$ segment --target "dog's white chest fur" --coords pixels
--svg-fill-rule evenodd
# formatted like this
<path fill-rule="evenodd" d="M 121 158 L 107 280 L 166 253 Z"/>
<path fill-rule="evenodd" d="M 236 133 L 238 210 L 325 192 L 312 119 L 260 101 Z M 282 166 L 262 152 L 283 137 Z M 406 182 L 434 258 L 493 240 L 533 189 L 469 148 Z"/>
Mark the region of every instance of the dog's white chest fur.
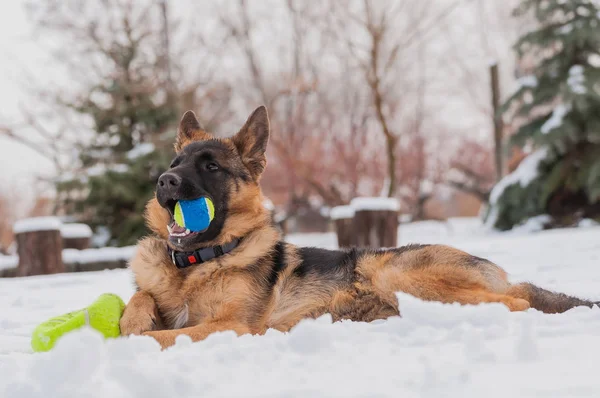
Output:
<path fill-rule="evenodd" d="M 179 329 L 187 326 L 189 318 L 189 310 L 188 305 L 186 302 L 184 305 L 175 309 L 171 311 L 166 315 L 171 322 L 171 328 L 175 329 Z"/>

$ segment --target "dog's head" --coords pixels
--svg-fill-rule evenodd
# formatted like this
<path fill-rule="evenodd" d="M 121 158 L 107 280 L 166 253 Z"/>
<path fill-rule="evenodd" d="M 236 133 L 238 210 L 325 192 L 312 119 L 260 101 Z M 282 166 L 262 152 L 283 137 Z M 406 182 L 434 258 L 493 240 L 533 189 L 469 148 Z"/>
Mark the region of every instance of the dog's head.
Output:
<path fill-rule="evenodd" d="M 220 139 L 203 130 L 193 112 L 189 111 L 184 114 L 179 126 L 175 146 L 176 155 L 169 168 L 158 180 L 155 199 L 150 201 L 147 208 L 146 216 L 150 228 L 168 241 L 169 245 L 176 250 L 187 251 L 206 246 L 226 243 L 268 223 L 270 218 L 262 204 L 263 200 L 259 185 L 260 177 L 266 166 L 265 152 L 269 136 L 269 122 L 266 108 L 262 105 L 253 112 L 238 133 L 229 138 Z M 176 227 L 174 215 L 175 207 L 178 201 L 194 200 L 201 197 L 209 198 L 214 206 L 214 218 L 205 231 L 194 232 Z"/>

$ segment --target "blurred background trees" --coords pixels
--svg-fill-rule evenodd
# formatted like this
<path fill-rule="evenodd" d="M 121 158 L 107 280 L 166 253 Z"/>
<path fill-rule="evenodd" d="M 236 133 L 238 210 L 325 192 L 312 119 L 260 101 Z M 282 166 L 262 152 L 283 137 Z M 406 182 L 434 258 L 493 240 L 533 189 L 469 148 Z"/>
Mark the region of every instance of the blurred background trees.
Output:
<path fill-rule="evenodd" d="M 176 126 L 184 107 L 197 108 L 197 96 L 203 94 L 200 80 L 208 77 L 193 70 L 193 77 L 179 80 L 179 85 L 172 79 L 181 77 L 184 65 L 171 63 L 169 38 L 171 34 L 166 2 L 147 2 L 143 3 L 115 1 L 81 3 L 77 2 L 46 1 L 30 3 L 30 15 L 36 25 L 40 35 L 48 35 L 70 45 L 53 49 L 54 56 L 80 85 L 76 91 L 62 90 L 54 93 L 48 100 L 62 112 L 72 114 L 81 130 L 72 132 L 72 147 L 74 154 L 70 168 L 61 172 L 55 182 L 56 192 L 56 211 L 92 226 L 97 232 L 97 244 L 130 245 L 146 232 L 143 217 L 145 203 L 152 197 L 156 180 L 170 163 Z M 218 86 L 211 86 L 210 95 L 216 106 L 224 100 Z M 202 109 L 201 116 L 207 117 L 209 126 L 214 122 L 218 112 Z M 194 51 L 190 45 L 185 51 Z"/>
<path fill-rule="evenodd" d="M 600 81 L 600 3 L 586 0 L 555 1 L 525 0 L 515 11 L 515 17 L 536 16 L 537 27 L 522 36 L 515 45 L 521 67 L 520 86 L 504 105 L 508 117 L 519 122 L 518 130 L 510 138 L 510 144 L 530 153 L 515 171 L 497 185 L 492 193 L 488 223 L 504 231 L 535 216 L 547 214 L 547 223 L 553 225 L 572 225 L 584 218 L 598 218 L 600 214 L 600 103 L 598 88 Z"/>
<path fill-rule="evenodd" d="M 172 129 L 180 113 L 178 98 L 169 81 L 170 73 L 166 64 L 162 37 L 160 13 L 157 6 L 148 4 L 138 8 L 132 3 L 123 3 L 122 7 L 115 9 L 115 3 L 110 2 L 73 4 L 48 1 L 41 7 L 32 8 L 32 17 L 44 33 L 62 36 L 73 45 L 59 50 L 59 56 L 75 74 L 77 70 L 88 70 L 86 85 L 80 92 L 61 98 L 60 105 L 91 122 L 89 138 L 77 143 L 78 167 L 75 173 L 61 174 L 57 182 L 57 205 L 60 211 L 105 232 L 106 243 L 121 245 L 134 244 L 138 237 L 144 234 L 143 213 L 145 202 L 151 197 L 156 179 L 169 165 L 168 149 L 173 139 Z"/>
<path fill-rule="evenodd" d="M 184 110 L 194 109 L 206 129 L 222 137 L 235 133 L 251 110 L 260 104 L 268 105 L 272 126 L 268 167 L 262 182 L 264 192 L 276 206 L 278 222 L 287 221 L 288 231 L 322 230 L 327 227 L 327 210 L 359 196 L 391 196 L 399 199 L 404 219 L 443 219 L 453 216 L 476 216 L 491 197 L 494 206 L 485 212 L 491 225 L 505 229 L 536 215 L 578 200 L 590 204 L 595 195 L 593 157 L 594 128 L 595 68 L 584 62 L 598 47 L 594 36 L 598 17 L 591 1 L 515 0 L 492 2 L 481 0 L 370 0 L 305 2 L 297 0 L 235 0 L 206 2 L 151 0 L 110 0 L 94 2 L 43 0 L 29 2 L 28 14 L 38 38 L 52 56 L 51 68 L 62 71 L 69 78 L 61 82 L 31 81 L 32 102 L 22 106 L 22 124 L 4 127 L 1 133 L 31 147 L 52 162 L 57 178 L 45 182 L 56 201 L 54 212 L 94 226 L 97 244 L 129 245 L 144 233 L 142 206 L 152 195 L 156 179 L 169 163 L 177 121 Z M 522 168 L 531 153 L 544 146 L 551 148 L 543 189 L 522 187 L 510 174 L 499 185 L 509 189 L 491 191 L 500 176 Z M 508 99 L 501 118 L 504 144 L 499 152 L 506 166 L 496 171 L 489 63 L 498 63 L 501 99 Z M 559 102 L 570 107 L 564 124 L 543 135 L 540 129 L 549 120 L 556 120 Z M 579 154 L 590 164 L 585 175 L 579 173 Z M 514 55 L 511 45 L 522 35 Z M 511 11 L 519 5 L 516 18 Z"/>

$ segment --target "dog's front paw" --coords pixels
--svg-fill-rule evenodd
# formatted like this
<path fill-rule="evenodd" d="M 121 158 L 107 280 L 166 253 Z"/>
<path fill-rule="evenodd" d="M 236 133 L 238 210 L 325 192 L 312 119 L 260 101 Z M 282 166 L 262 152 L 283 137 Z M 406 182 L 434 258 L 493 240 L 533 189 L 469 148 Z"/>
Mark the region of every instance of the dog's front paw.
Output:
<path fill-rule="evenodd" d="M 132 313 L 132 311 L 128 312 L 126 311 L 120 321 L 120 331 L 122 336 L 127 336 L 132 334 L 137 335 L 142 335 L 144 332 L 156 330 L 157 323 L 155 318 L 153 314 L 143 313 Z"/>
<path fill-rule="evenodd" d="M 120 331 L 122 336 L 126 336 L 131 334 L 140 335 L 146 332 L 159 329 L 161 324 L 157 309 L 155 302 L 149 294 L 140 291 L 135 294 L 125 308 L 124 312 L 120 320 Z"/>

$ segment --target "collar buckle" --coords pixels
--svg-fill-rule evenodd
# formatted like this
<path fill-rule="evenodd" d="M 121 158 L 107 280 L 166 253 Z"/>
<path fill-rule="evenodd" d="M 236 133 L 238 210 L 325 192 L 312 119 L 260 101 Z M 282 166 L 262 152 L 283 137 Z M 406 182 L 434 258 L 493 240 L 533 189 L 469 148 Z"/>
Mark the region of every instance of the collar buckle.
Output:
<path fill-rule="evenodd" d="M 222 245 L 211 246 L 187 252 L 178 252 L 168 247 L 167 248 L 173 263 L 177 268 L 186 268 L 192 265 L 203 263 L 224 255 L 230 252 L 239 245 L 240 239 L 234 239 L 232 241 Z"/>

